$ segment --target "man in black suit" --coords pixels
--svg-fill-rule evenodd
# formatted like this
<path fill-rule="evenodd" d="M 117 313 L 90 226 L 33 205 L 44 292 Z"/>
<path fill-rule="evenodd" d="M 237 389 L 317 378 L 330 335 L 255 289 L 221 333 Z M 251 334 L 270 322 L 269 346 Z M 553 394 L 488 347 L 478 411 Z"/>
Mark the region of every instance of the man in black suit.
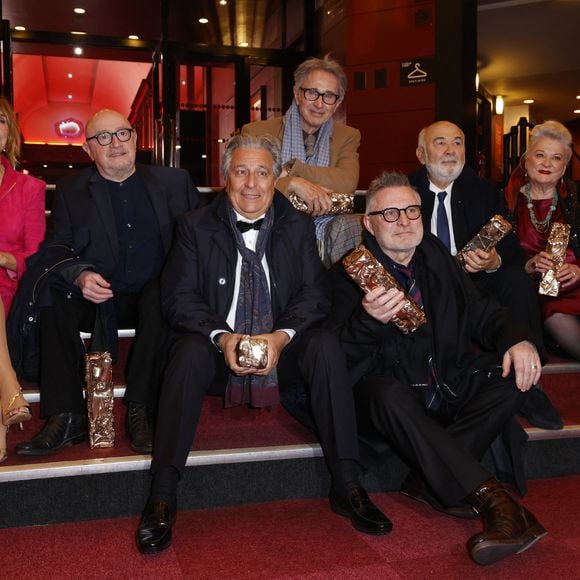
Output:
<path fill-rule="evenodd" d="M 151 417 L 155 410 L 164 358 L 164 324 L 161 316 L 158 278 L 173 239 L 174 224 L 178 215 L 197 207 L 200 196 L 185 170 L 135 165 L 137 135 L 129 121 L 117 111 L 101 110 L 87 122 L 84 150 L 94 162 L 93 166 L 60 181 L 57 185 L 49 232 L 39 251 L 40 257 L 60 245 L 75 249 L 76 257 L 51 287 L 50 305 L 39 310 L 41 368 L 40 373 L 41 413 L 47 419 L 41 431 L 31 440 L 18 445 L 16 451 L 22 455 L 48 455 L 63 447 L 83 441 L 87 437 L 86 417 L 80 372 L 83 349 L 78 330 L 94 330 L 97 307 L 107 321 L 110 348 L 115 346 L 117 328 L 136 327 L 136 334 L 127 370 L 126 402 L 128 406 L 127 425 L 133 451 L 150 454 L 152 447 Z"/>
<path fill-rule="evenodd" d="M 371 435 L 378 432 L 414 471 L 402 489 L 404 493 L 450 515 L 461 517 L 481 516 L 485 530 L 469 539 L 469 554 L 478 564 L 488 564 L 528 548 L 546 533 L 531 513 L 521 506 L 480 463 L 491 442 L 502 432 L 541 371 L 539 355 L 534 345 L 509 320 L 507 310 L 486 294 L 478 290 L 437 237 L 423 233 L 420 197 L 402 173 L 385 173 L 371 183 L 368 190 L 363 242 L 374 257 L 398 282 L 405 291 L 378 287 L 365 295 L 344 270 L 337 269 L 332 313 L 330 319 L 339 335 L 355 385 L 359 429 Z M 409 299 L 425 312 L 426 323 L 404 335 L 392 321 Z M 478 352 L 472 348 L 472 339 L 476 339 L 486 349 Z"/>
<path fill-rule="evenodd" d="M 226 406 L 245 404 L 255 407 L 271 406 L 281 401 L 290 412 L 297 412 L 294 395 L 300 382 L 308 384 L 310 407 L 332 480 L 330 499 L 332 510 L 351 519 L 353 526 L 364 533 L 383 534 L 391 530 L 391 522 L 374 506 L 359 483 L 358 445 L 352 392 L 346 378 L 345 360 L 335 335 L 317 327 L 330 309 L 328 280 L 317 251 L 313 225 L 309 217 L 296 211 L 274 185 L 281 171 L 280 150 L 271 137 L 238 135 L 229 141 L 221 164 L 226 187 L 212 204 L 180 218 L 175 242 L 162 277 L 162 301 L 164 314 L 176 334 L 165 373 L 159 407 L 152 468 L 152 488 L 136 537 L 142 553 L 156 553 L 169 547 L 176 514 L 177 488 L 192 444 L 205 394 L 225 396 Z M 265 367 L 243 365 L 237 355 L 237 346 L 244 335 L 267 341 L 267 362 Z"/>
<path fill-rule="evenodd" d="M 447 121 L 439 121 L 425 128 L 420 132 L 416 154 L 423 168 L 410 176 L 410 182 L 421 195 L 423 223 L 426 230 L 438 236 L 445 244 L 453 255 L 457 254 L 494 214 L 507 215 L 503 198 L 491 182 L 476 175 L 472 169 L 465 165 L 465 141 L 463 131 L 456 125 Z M 541 320 L 537 296 L 524 269 L 526 258 L 515 235 L 511 232 L 496 247 L 489 251 L 480 249 L 466 254 L 465 269 L 478 287 L 490 293 L 503 305 L 508 307 L 515 322 L 530 329 L 530 337 L 538 346 L 545 360 Z M 562 419 L 544 392 L 536 385 L 520 412 L 534 425 L 548 429 L 561 429 L 563 425 Z"/>

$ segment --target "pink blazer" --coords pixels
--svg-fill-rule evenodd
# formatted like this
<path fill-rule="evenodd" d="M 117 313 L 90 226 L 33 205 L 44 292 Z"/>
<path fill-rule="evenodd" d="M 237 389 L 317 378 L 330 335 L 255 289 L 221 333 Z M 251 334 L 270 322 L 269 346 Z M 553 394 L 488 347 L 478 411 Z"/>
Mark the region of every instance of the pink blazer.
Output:
<path fill-rule="evenodd" d="M 8 313 L 20 279 L 26 268 L 25 259 L 36 251 L 44 236 L 45 230 L 45 182 L 34 177 L 14 170 L 5 156 L 0 154 L 0 161 L 6 170 L 0 188 L 0 252 L 8 252 L 15 256 L 17 264 L 16 272 L 0 266 L 0 296 L 3 302 L 5 312 Z"/>

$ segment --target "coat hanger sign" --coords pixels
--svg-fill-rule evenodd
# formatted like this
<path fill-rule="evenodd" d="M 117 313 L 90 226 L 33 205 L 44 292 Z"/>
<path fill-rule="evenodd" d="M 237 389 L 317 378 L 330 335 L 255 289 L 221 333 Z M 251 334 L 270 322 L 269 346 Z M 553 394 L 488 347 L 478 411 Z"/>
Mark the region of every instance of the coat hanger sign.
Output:
<path fill-rule="evenodd" d="M 405 61 L 401 61 L 400 66 L 400 86 L 407 86 L 417 84 L 431 83 L 433 81 L 432 77 L 433 63 L 433 59 L 420 59 L 422 60 Z"/>

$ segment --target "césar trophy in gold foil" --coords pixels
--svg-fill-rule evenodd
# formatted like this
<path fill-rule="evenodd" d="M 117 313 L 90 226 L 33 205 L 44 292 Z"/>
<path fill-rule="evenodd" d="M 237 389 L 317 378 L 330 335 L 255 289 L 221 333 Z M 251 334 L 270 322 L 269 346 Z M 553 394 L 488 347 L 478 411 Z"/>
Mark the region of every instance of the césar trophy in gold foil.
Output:
<path fill-rule="evenodd" d="M 512 229 L 511 225 L 505 218 L 500 215 L 496 214 L 481 229 L 464 247 L 456 256 L 462 267 L 465 269 L 465 254 L 470 251 L 481 249 L 488 251 L 495 247 Z"/>
<path fill-rule="evenodd" d="M 570 225 L 562 223 L 554 222 L 551 226 L 545 251 L 552 256 L 553 267 L 543 274 L 539 286 L 539 294 L 553 297 L 558 296 L 560 288 L 560 284 L 556 276 L 559 269 L 564 262 L 566 251 L 569 241 L 570 229 Z"/>
<path fill-rule="evenodd" d="M 396 279 L 389 273 L 384 268 L 364 245 L 360 245 L 348 255 L 343 258 L 342 262 L 346 271 L 361 288 L 367 293 L 380 286 L 387 290 L 391 288 L 402 289 Z M 402 333 L 407 334 L 413 332 L 422 325 L 426 323 L 426 317 L 424 311 L 407 295 L 403 308 L 391 320 Z"/>
<path fill-rule="evenodd" d="M 268 361 L 268 342 L 266 339 L 256 338 L 246 335 L 241 338 L 237 347 L 237 358 L 239 366 L 247 368 L 251 368 L 262 369 L 267 367 Z"/>
<path fill-rule="evenodd" d="M 91 448 L 100 448 L 113 447 L 115 439 L 114 422 L 114 397 L 112 375 L 112 359 L 109 352 L 95 352 L 86 354 L 85 365 L 86 393 L 86 400 L 88 413 L 89 431 L 89 442 Z"/>
<path fill-rule="evenodd" d="M 337 215 L 349 213 L 352 213 L 354 209 L 354 194 L 347 194 L 334 192 L 329 195 L 332 203 L 331 208 L 327 215 Z M 288 198 L 294 207 L 299 211 L 306 212 L 308 208 L 306 203 L 294 193 L 290 193 Z"/>

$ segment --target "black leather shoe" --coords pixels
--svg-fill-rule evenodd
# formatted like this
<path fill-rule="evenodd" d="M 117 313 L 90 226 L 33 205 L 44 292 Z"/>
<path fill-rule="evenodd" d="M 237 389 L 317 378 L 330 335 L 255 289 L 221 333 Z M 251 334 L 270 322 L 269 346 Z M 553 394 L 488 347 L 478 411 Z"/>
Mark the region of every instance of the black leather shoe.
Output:
<path fill-rule="evenodd" d="M 400 488 L 400 492 L 404 495 L 413 499 L 419 501 L 428 505 L 437 511 L 455 517 L 465 519 L 479 519 L 480 515 L 475 512 L 469 504 L 462 502 L 454 506 L 446 507 L 438 501 L 436 497 L 431 493 L 422 478 L 412 472 L 407 477 Z"/>
<path fill-rule="evenodd" d="M 364 488 L 358 486 L 351 489 L 346 492 L 346 497 L 342 497 L 335 493 L 331 492 L 329 498 L 332 510 L 336 513 L 351 520 L 352 524 L 358 531 L 369 534 L 382 535 L 390 532 L 393 527 L 392 522 L 373 504 Z"/>
<path fill-rule="evenodd" d="M 559 413 L 555 408 L 548 397 L 539 385 L 534 385 L 528 393 L 524 403 L 519 412 L 530 424 L 536 427 L 548 430 L 558 430 L 563 428 L 564 424 L 562 418 Z"/>
<path fill-rule="evenodd" d="M 171 545 L 172 537 L 172 527 L 176 519 L 176 507 L 175 503 L 169 503 L 163 500 L 150 500 L 147 505 L 143 514 L 137 533 L 137 541 L 140 552 L 146 554 L 154 554 L 162 551 L 166 549 Z"/>
<path fill-rule="evenodd" d="M 16 447 L 16 453 L 20 455 L 40 456 L 52 454 L 64 447 L 80 443 L 87 439 L 87 431 L 86 418 L 84 414 L 74 413 L 61 413 L 49 417 L 42 428 L 33 439 L 20 443 Z"/>
<path fill-rule="evenodd" d="M 146 406 L 142 404 L 134 403 L 130 402 L 128 406 L 127 423 L 127 433 L 130 439 L 130 447 L 134 452 L 142 454 L 151 454 L 153 446 L 153 437 L 151 425 Z"/>

